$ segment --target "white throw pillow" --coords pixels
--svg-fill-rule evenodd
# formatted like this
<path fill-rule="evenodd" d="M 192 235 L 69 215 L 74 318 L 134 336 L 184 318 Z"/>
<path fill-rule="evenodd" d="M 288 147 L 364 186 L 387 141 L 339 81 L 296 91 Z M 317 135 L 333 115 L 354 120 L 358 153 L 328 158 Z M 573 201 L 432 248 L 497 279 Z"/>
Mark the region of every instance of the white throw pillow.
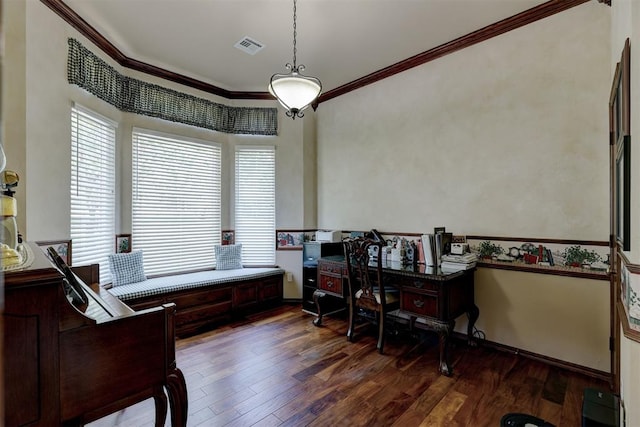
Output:
<path fill-rule="evenodd" d="M 143 256 L 142 251 L 134 251 L 129 253 L 124 253 L 112 254 L 108 256 L 110 270 L 112 278 L 112 286 L 119 286 L 139 282 L 146 280 L 143 263 Z"/>
<path fill-rule="evenodd" d="M 235 244 L 233 245 L 215 245 L 214 250 L 217 265 L 216 270 L 224 270 L 239 269 L 243 268 L 242 263 L 242 244 Z"/>

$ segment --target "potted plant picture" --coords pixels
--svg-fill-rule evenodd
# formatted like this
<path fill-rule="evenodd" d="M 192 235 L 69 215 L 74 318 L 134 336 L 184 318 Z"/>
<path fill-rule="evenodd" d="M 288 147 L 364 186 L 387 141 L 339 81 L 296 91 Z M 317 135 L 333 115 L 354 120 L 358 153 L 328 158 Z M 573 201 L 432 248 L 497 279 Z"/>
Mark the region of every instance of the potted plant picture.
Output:
<path fill-rule="evenodd" d="M 600 261 L 601 259 L 600 255 L 592 251 L 587 250 L 582 248 L 578 245 L 574 245 L 566 248 L 562 254 L 565 259 L 565 265 L 575 267 L 581 267 L 584 265 L 589 265 L 596 262 Z"/>
<path fill-rule="evenodd" d="M 483 259 L 489 259 L 493 257 L 501 254 L 504 252 L 503 248 L 498 245 L 493 243 L 490 241 L 484 241 L 479 244 L 477 251 L 478 251 L 478 256 Z"/>

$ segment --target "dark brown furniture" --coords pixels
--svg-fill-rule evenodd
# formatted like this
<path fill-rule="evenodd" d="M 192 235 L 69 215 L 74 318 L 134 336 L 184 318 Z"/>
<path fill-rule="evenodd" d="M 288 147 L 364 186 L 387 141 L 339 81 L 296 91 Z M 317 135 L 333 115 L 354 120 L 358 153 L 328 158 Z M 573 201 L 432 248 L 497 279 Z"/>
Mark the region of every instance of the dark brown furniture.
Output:
<path fill-rule="evenodd" d="M 448 355 L 448 340 L 454 329 L 456 319 L 466 313 L 468 317 L 467 337 L 469 345 L 475 345 L 473 329 L 480 312 L 474 301 L 474 269 L 445 274 L 438 269 L 434 269 L 420 264 L 416 266 L 393 263 L 383 263 L 382 272 L 385 283 L 400 290 L 400 312 L 410 317 L 417 317 L 418 321 L 412 322 L 413 326 L 427 328 L 438 332 L 440 340 L 440 372 L 445 375 L 451 375 L 452 371 Z M 347 298 L 347 270 L 344 256 L 321 257 L 318 262 L 318 290 L 316 296 L 319 309 L 318 317 L 314 322 L 317 327 L 321 325 L 323 316 L 321 300 L 324 293 Z"/>
<path fill-rule="evenodd" d="M 175 304 L 176 310 L 175 322 L 177 336 L 184 337 L 198 333 L 212 326 L 244 315 L 280 305 L 283 299 L 283 273 L 259 278 L 245 279 L 238 281 L 196 288 L 179 290 L 157 295 L 146 296 L 133 299 L 126 299 L 126 304 L 137 311 L 169 303 Z"/>
<path fill-rule="evenodd" d="M 386 333 L 385 329 L 386 319 L 390 311 L 396 310 L 399 306 L 398 289 L 386 287 L 383 279 L 382 264 L 382 256 L 374 255 L 373 260 L 370 254 L 382 254 L 382 242 L 361 238 L 348 239 L 343 242 L 348 281 L 349 309 L 349 326 L 347 334 L 348 341 L 353 341 L 356 325 L 356 318 L 359 317 L 376 324 L 378 328 L 378 336 L 377 349 L 381 355 L 383 351 Z"/>
<path fill-rule="evenodd" d="M 318 274 L 318 258 L 327 256 L 343 254 L 343 247 L 342 242 L 324 242 L 312 241 L 303 243 L 303 269 L 302 308 L 304 312 L 311 314 L 318 315 L 317 306 L 314 300 L 314 293 L 318 288 L 317 284 Z M 323 307 L 325 314 L 334 313 L 345 310 L 346 307 L 344 299 L 329 296 L 323 299 Z"/>
<path fill-rule="evenodd" d="M 186 426 L 187 412 L 187 393 L 183 374 L 176 366 L 175 353 L 174 322 L 175 306 L 170 304 L 135 312 L 102 289 L 78 281 L 89 303 L 73 305 L 67 298 L 63 289 L 63 275 L 55 269 L 37 246 L 30 245 L 35 259 L 29 268 L 5 273 L 4 344 L 5 408 L 4 426 L 33 426 L 82 425 L 146 399 L 153 397 L 156 404 L 156 426 L 163 426 L 167 411 L 167 394 L 171 410 L 171 422 L 174 427 Z M 96 265 L 94 269 L 87 267 L 77 270 L 82 277 L 97 277 Z M 87 309 L 81 312 L 76 306 Z"/>

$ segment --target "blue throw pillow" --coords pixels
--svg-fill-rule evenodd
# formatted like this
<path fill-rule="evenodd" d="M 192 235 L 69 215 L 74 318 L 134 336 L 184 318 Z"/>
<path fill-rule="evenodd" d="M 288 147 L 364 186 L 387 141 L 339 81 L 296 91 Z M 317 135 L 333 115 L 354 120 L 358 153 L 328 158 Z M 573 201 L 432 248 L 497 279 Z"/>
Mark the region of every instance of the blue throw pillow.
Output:
<path fill-rule="evenodd" d="M 129 253 L 124 253 L 112 254 L 108 256 L 110 270 L 112 278 L 112 286 L 119 286 L 139 282 L 146 280 L 143 263 L 143 256 L 142 251 L 134 251 Z"/>
<path fill-rule="evenodd" d="M 239 269 L 243 268 L 241 255 L 242 251 L 242 244 L 237 244 L 233 245 L 215 245 L 214 250 L 217 265 L 216 270 L 224 270 Z"/>

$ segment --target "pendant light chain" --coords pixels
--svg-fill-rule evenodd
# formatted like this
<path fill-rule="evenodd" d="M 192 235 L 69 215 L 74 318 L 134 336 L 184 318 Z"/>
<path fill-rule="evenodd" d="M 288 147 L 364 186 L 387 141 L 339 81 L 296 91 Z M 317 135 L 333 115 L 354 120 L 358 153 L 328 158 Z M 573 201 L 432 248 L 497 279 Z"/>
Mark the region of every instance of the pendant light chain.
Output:
<path fill-rule="evenodd" d="M 296 22 L 297 14 L 296 0 L 294 0 L 293 5 L 293 67 L 294 71 L 296 69 L 297 61 L 296 55 L 297 53 L 297 43 L 296 39 L 297 35 L 297 26 Z"/>
<path fill-rule="evenodd" d="M 297 66 L 297 0 L 293 0 L 293 63 L 286 63 L 285 66 L 290 72 L 286 74 L 276 73 L 272 75 L 269 83 L 268 90 L 286 109 L 286 115 L 293 119 L 304 116 L 303 111 L 313 103 L 318 97 L 322 90 L 322 84 L 318 78 L 301 74 L 305 67 L 304 65 Z"/>

